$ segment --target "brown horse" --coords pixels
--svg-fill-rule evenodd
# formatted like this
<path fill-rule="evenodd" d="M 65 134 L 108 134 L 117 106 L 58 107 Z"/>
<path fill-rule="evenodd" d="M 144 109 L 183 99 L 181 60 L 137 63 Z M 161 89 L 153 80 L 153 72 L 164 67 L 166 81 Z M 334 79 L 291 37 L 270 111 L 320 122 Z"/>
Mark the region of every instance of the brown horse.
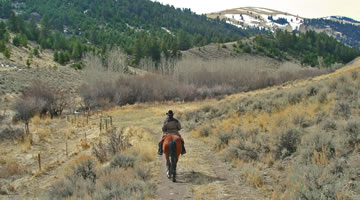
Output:
<path fill-rule="evenodd" d="M 176 134 L 168 134 L 165 138 L 162 148 L 166 159 L 166 163 L 168 168 L 167 175 L 169 179 L 172 178 L 172 182 L 176 182 L 176 168 L 179 156 L 182 150 L 182 141 L 180 137 Z"/>

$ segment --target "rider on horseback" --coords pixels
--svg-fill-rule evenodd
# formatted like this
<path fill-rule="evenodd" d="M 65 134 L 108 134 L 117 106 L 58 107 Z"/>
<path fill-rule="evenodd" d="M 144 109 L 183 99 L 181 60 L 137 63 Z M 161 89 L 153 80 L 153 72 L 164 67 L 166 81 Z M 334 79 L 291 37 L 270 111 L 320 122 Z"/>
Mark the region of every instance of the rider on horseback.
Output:
<path fill-rule="evenodd" d="M 163 133 L 163 136 L 160 142 L 159 143 L 159 147 L 158 154 L 162 156 L 163 150 L 162 148 L 164 140 L 167 134 L 176 134 L 181 137 L 182 143 L 182 150 L 181 154 L 185 154 L 186 152 L 184 145 L 184 141 L 179 132 L 181 129 L 181 125 L 179 121 L 173 117 L 174 114 L 172 110 L 169 110 L 166 114 L 168 117 L 164 122 L 162 129 Z"/>

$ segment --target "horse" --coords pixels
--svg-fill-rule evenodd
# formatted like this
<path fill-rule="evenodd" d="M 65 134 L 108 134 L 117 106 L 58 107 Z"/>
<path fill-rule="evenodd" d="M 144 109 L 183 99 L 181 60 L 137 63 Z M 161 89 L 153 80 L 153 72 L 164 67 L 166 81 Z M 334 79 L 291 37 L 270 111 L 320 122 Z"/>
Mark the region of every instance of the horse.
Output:
<path fill-rule="evenodd" d="M 172 181 L 175 182 L 176 182 L 176 168 L 180 153 L 181 153 L 182 149 L 182 141 L 179 135 L 175 134 L 168 134 L 165 138 L 162 148 L 165 156 L 166 162 L 167 168 L 168 166 L 167 175 L 170 180 L 172 177 Z"/>

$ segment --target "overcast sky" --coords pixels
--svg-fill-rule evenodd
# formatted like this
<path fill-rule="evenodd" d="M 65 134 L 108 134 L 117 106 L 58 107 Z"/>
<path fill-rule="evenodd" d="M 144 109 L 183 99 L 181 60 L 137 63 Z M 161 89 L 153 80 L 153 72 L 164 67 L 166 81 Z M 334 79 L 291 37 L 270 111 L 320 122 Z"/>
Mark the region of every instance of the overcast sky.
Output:
<path fill-rule="evenodd" d="M 360 21 L 360 0 L 152 0 L 160 2 L 166 5 L 167 4 L 173 5 L 180 8 L 191 8 L 191 10 L 199 14 L 207 13 L 212 12 L 219 11 L 227 9 L 251 6 L 254 7 L 260 7 L 269 8 L 277 10 L 286 12 L 304 17 L 312 18 L 319 17 L 324 17 L 334 15 L 340 15 L 352 18 Z"/>

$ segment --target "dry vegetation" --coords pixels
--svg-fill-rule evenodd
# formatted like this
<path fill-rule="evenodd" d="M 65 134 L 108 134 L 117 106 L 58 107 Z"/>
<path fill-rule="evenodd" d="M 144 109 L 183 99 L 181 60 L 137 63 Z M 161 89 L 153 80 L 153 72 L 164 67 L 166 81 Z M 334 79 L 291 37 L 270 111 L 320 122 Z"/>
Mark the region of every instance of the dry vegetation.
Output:
<path fill-rule="evenodd" d="M 146 59 L 142 61 L 140 67 L 146 71 L 154 72 L 141 75 L 135 75 L 124 67 L 124 56 L 117 56 L 118 60 L 111 56 L 102 62 L 100 58 L 89 54 L 86 59 L 86 69 L 88 76 L 87 83 L 80 87 L 79 92 L 87 108 L 107 107 L 145 102 L 166 101 L 172 100 L 185 101 L 190 101 L 218 97 L 235 93 L 263 88 L 284 83 L 290 81 L 315 76 L 326 73 L 326 71 L 313 68 L 300 68 L 298 65 L 286 62 L 276 66 L 267 63 L 266 60 L 233 58 L 205 61 L 198 58 L 188 58 L 175 62 L 175 60 L 163 60 L 159 63 L 155 64 Z M 109 55 L 117 55 L 122 53 L 115 51 Z"/>
<path fill-rule="evenodd" d="M 225 160 L 235 166 L 246 180 L 252 185 L 268 194 L 270 199 L 360 199 L 360 193 L 360 159 L 359 155 L 360 139 L 360 114 L 359 99 L 360 80 L 358 77 L 359 69 L 358 67 L 326 80 L 314 81 L 304 84 L 300 82 L 289 89 L 267 90 L 240 95 L 225 99 L 215 106 L 211 105 L 205 106 L 197 111 L 182 114 L 182 118 L 194 135 L 213 145 L 214 150 L 218 152 Z"/>

